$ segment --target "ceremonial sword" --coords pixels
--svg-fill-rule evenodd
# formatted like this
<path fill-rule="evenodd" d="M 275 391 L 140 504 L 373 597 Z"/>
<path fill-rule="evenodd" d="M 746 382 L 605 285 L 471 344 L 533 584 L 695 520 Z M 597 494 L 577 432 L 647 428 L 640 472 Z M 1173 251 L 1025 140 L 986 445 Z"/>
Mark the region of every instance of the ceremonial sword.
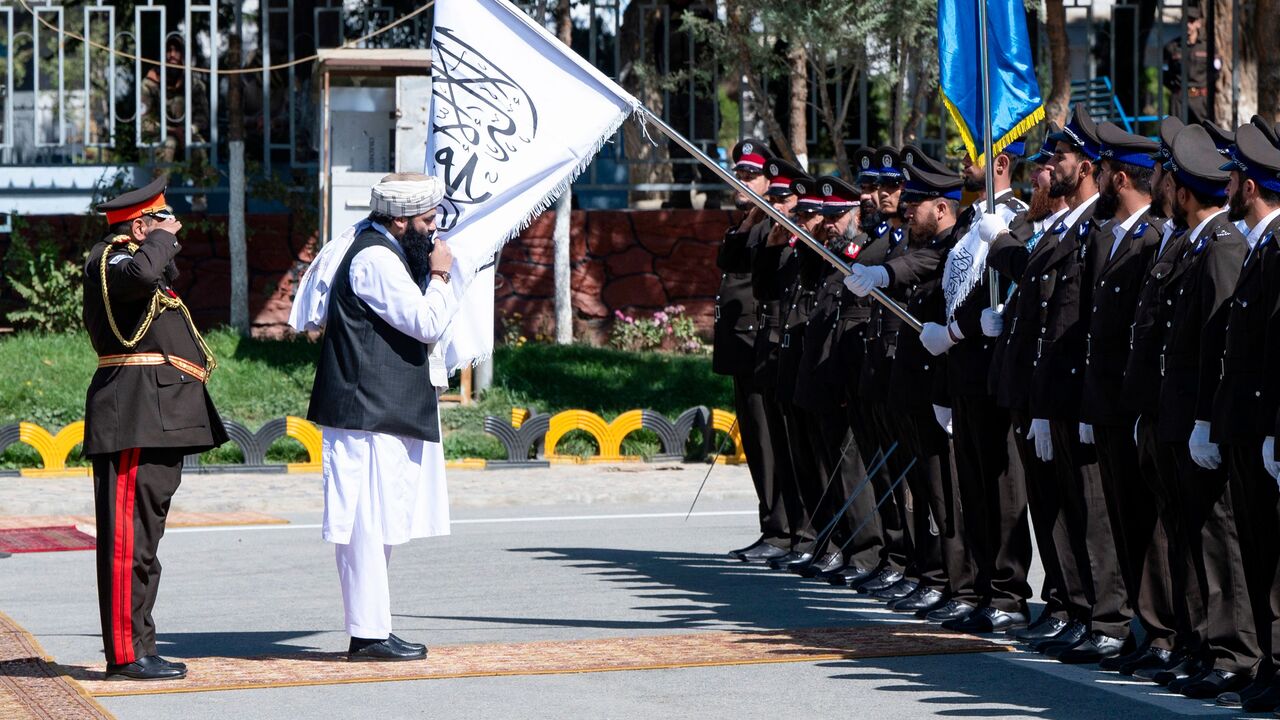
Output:
<path fill-rule="evenodd" d="M 735 416 L 734 420 L 724 438 L 707 471 L 697 492 L 685 519 L 686 523 L 691 515 L 709 478 L 711 471 L 715 468 L 731 437 L 738 424 L 738 418 Z"/>
<path fill-rule="evenodd" d="M 913 458 L 909 464 L 880 499 L 872 510 L 854 530 L 847 541 L 841 546 L 840 551 L 843 557 L 844 551 L 852 544 L 857 535 L 873 517 L 877 515 L 880 508 L 893 493 L 897 486 L 902 482 L 906 475 L 916 463 L 918 458 Z"/>
<path fill-rule="evenodd" d="M 834 531 L 835 526 L 848 510 L 863 489 L 870 483 L 871 479 L 887 461 L 888 457 L 897 449 L 898 442 L 894 441 L 888 450 L 880 458 L 867 473 L 865 478 L 850 496 L 849 498 L 824 529 L 815 539 L 815 549 L 821 547 Z"/>

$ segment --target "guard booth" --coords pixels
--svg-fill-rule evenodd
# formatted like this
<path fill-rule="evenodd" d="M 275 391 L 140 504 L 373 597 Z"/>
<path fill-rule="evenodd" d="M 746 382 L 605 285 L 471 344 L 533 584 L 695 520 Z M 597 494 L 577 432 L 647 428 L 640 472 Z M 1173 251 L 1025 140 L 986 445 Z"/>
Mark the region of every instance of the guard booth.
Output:
<path fill-rule="evenodd" d="M 385 49 L 337 48 L 318 51 L 318 63 L 321 118 L 319 178 L 321 244 L 335 237 L 370 212 L 369 199 L 370 188 L 389 172 L 422 172 L 425 166 L 431 107 L 430 49 Z M 471 369 L 461 371 L 461 394 L 443 399 L 471 403 Z"/>

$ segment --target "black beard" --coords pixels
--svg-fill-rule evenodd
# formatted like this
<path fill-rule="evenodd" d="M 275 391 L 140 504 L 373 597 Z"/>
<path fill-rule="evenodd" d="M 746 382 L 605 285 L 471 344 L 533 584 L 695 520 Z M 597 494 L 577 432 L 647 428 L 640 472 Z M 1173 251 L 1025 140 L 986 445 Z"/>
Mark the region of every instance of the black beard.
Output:
<path fill-rule="evenodd" d="M 876 211 L 867 212 L 864 203 L 863 212 L 861 212 L 858 225 L 864 232 L 869 233 L 877 227 L 881 221 L 880 214 Z"/>
<path fill-rule="evenodd" d="M 1188 213 L 1181 205 L 1175 202 L 1172 208 L 1172 218 L 1177 226 L 1183 228 L 1188 228 Z"/>
<path fill-rule="evenodd" d="M 1240 183 L 1237 187 L 1235 192 L 1231 196 L 1229 200 L 1228 218 L 1233 222 L 1238 222 L 1246 219 L 1247 213 L 1247 208 L 1245 199 L 1243 195 L 1243 183 Z"/>
<path fill-rule="evenodd" d="M 1096 202 L 1094 216 L 1103 219 L 1110 219 L 1115 217 L 1120 205 L 1120 200 L 1117 193 L 1109 187 L 1100 192 Z"/>
<path fill-rule="evenodd" d="M 434 246 L 434 239 L 435 233 L 426 234 L 420 233 L 411 226 L 406 229 L 400 241 L 412 276 L 415 282 L 421 285 L 424 280 L 428 278 L 430 270 L 430 256 Z"/>
<path fill-rule="evenodd" d="M 1048 194 L 1052 198 L 1063 198 L 1075 192 L 1078 187 L 1079 183 L 1077 178 L 1072 178 L 1068 180 L 1062 180 L 1052 179 Z"/>
<path fill-rule="evenodd" d="M 1160 216 L 1164 216 L 1170 204 L 1163 188 L 1163 183 L 1159 184 L 1153 184 L 1152 189 L 1152 197 L 1151 208 L 1153 213 Z"/>
<path fill-rule="evenodd" d="M 963 179 L 963 190 L 970 193 L 983 191 L 985 188 L 985 177 L 975 178 L 966 175 Z"/>
<path fill-rule="evenodd" d="M 749 211 L 754 205 L 753 201 L 746 197 L 735 195 L 735 206 L 738 211 Z"/>

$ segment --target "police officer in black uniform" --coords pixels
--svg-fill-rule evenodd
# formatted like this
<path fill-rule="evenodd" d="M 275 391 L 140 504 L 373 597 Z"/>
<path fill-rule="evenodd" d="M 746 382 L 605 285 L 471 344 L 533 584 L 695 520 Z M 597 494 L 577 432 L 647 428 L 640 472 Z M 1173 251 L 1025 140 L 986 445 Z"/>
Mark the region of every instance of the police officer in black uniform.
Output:
<path fill-rule="evenodd" d="M 1113 241 L 1103 257 L 1097 257 L 1099 268 L 1093 279 L 1093 302 L 1087 313 L 1086 353 L 1080 431 L 1080 442 L 1096 447 L 1102 485 L 1126 593 L 1144 627 L 1159 629 L 1169 618 L 1161 618 L 1158 609 L 1167 598 L 1147 598 L 1141 593 L 1140 582 L 1145 558 L 1156 525 L 1156 509 L 1146 484 L 1135 480 L 1140 474 L 1134 427 L 1136 415 L 1123 404 L 1123 380 L 1129 352 L 1130 327 L 1147 268 L 1160 243 L 1165 222 L 1151 210 L 1151 181 L 1157 144 L 1144 137 L 1133 135 L 1108 122 L 1098 126 L 1102 170 L 1095 217 L 1112 220 Z M 1098 662 L 1106 658 L 1121 662 L 1136 659 L 1146 648 L 1139 648 L 1136 654 L 1119 654 L 1116 641 L 1105 648 L 1096 644 L 1068 651 L 1060 657 L 1065 662 Z"/>
<path fill-rule="evenodd" d="M 730 552 L 731 556 L 746 561 L 764 561 L 785 555 L 791 544 L 791 534 L 780 492 L 764 399 L 754 379 L 754 345 L 759 319 L 751 284 L 753 256 L 762 245 L 771 223 L 762 211 L 740 192 L 735 202 L 746 214 L 738 224 L 727 231 L 717 257 L 717 265 L 722 271 L 721 285 L 716 299 L 712 365 L 715 373 L 733 377 L 737 423 L 757 495 L 761 536 L 754 544 Z M 764 195 L 769 185 L 764 168 L 769 159 L 767 145 L 755 139 L 742 140 L 733 150 L 734 171 L 740 180 L 758 194 Z"/>
<path fill-rule="evenodd" d="M 1208 698 L 1247 686 L 1262 659 L 1240 553 L 1236 517 L 1239 498 L 1233 497 L 1219 452 L 1212 442 L 1211 409 L 1221 371 L 1230 296 L 1234 292 L 1248 248 L 1246 240 L 1226 216 L 1228 172 L 1221 170 L 1222 159 L 1206 129 L 1193 124 L 1178 132 L 1165 165 L 1173 180 L 1173 220 L 1189 228 L 1185 248 L 1168 277 L 1166 326 L 1159 359 L 1162 379 L 1159 397 L 1157 437 L 1173 454 L 1186 516 L 1184 541 L 1197 565 L 1198 578 L 1205 604 L 1204 643 L 1196 655 L 1154 677 L 1174 691 L 1196 698 Z"/>
<path fill-rule="evenodd" d="M 1184 38 L 1178 38 L 1166 44 L 1163 49 L 1163 83 L 1170 93 L 1170 114 L 1189 123 L 1197 123 L 1213 119 L 1212 109 L 1208 104 L 1208 69 L 1210 60 L 1206 41 L 1203 31 L 1203 13 L 1197 5 L 1185 8 L 1185 56 L 1183 46 Z M 1185 63 L 1187 86 L 1183 88 L 1183 67 Z"/>
<path fill-rule="evenodd" d="M 161 179 L 98 205 L 97 210 L 106 214 L 109 233 L 90 250 L 85 266 L 83 320 L 99 360 L 86 397 L 84 454 L 93 461 L 97 546 L 97 582 L 108 677 L 148 680 L 184 678 L 186 666 L 157 656 L 153 612 L 162 568 L 156 556 L 171 498 L 179 486 L 184 456 L 220 446 L 228 438 L 205 385 L 216 364 L 185 306 L 171 286 L 178 274 L 174 261 L 181 248 L 176 236 L 182 227 L 164 198 L 165 180 Z"/>

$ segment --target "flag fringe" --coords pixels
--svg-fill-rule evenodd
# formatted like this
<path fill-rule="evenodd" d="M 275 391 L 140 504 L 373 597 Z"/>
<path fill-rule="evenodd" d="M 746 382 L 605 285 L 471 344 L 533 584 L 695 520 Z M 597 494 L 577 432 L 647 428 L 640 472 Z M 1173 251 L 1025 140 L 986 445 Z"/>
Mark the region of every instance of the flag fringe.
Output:
<path fill-rule="evenodd" d="M 979 151 L 973 134 L 956 105 L 950 100 L 945 91 L 940 91 L 942 101 L 948 112 L 958 127 L 963 141 L 970 158 L 979 166 L 984 166 L 985 160 L 985 153 Z M 1027 133 L 1044 119 L 1046 114 L 1042 103 L 1000 138 L 993 140 L 992 149 L 994 154 L 999 154 L 1009 145 Z"/>
<path fill-rule="evenodd" d="M 570 189 L 572 184 L 591 163 L 604 145 L 608 143 L 628 119 L 634 116 L 643 125 L 643 114 L 639 112 L 638 102 L 618 116 L 592 145 L 569 174 L 553 187 L 508 231 L 495 250 L 500 253 L 503 246 L 526 229 L 548 208 L 556 202 L 559 197 Z"/>

